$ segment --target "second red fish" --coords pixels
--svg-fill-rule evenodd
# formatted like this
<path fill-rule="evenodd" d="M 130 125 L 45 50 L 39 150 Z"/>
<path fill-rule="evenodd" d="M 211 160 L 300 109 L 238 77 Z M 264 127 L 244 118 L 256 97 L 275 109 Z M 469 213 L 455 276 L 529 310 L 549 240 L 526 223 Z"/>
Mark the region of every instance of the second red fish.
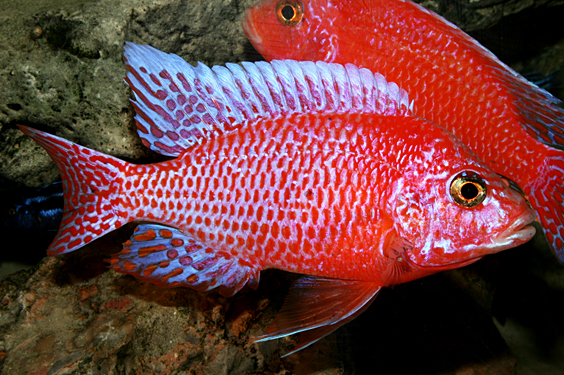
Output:
<path fill-rule="evenodd" d="M 263 0 L 247 10 L 243 23 L 244 30 L 256 49 L 269 61 L 273 59 L 317 60 L 340 63 L 352 63 L 380 73 L 406 90 L 414 100 L 414 113 L 450 130 L 495 171 L 518 184 L 525 193 L 537 212 L 548 240 L 560 260 L 564 261 L 564 129 L 564 111 L 559 100 L 529 82 L 498 59 L 489 51 L 450 22 L 409 0 Z"/>

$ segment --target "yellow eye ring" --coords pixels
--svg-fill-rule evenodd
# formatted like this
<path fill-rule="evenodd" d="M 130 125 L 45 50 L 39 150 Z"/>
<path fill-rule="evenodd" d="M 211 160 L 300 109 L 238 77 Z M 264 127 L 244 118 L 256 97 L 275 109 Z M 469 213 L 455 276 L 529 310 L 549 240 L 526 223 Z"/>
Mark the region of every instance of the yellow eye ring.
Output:
<path fill-rule="evenodd" d="M 303 8 L 302 4 L 298 1 L 281 1 L 277 4 L 276 11 L 276 15 L 279 22 L 286 26 L 296 26 L 302 21 L 303 17 Z"/>
<path fill-rule="evenodd" d="M 462 172 L 453 179 L 450 188 L 450 193 L 455 203 L 463 207 L 470 208 L 474 207 L 482 203 L 486 197 L 487 193 L 487 186 L 480 176 L 473 172 Z"/>

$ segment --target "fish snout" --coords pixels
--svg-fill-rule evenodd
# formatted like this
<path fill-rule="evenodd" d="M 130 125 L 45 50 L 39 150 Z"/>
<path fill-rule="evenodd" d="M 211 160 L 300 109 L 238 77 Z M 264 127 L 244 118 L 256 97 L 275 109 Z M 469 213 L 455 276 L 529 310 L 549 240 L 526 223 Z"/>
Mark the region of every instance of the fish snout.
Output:
<path fill-rule="evenodd" d="M 254 17 L 253 9 L 249 7 L 245 12 L 244 16 L 242 20 L 242 26 L 245 33 L 247 37 L 252 43 L 256 47 L 262 43 L 262 38 L 257 30 L 255 26 L 256 24 Z"/>

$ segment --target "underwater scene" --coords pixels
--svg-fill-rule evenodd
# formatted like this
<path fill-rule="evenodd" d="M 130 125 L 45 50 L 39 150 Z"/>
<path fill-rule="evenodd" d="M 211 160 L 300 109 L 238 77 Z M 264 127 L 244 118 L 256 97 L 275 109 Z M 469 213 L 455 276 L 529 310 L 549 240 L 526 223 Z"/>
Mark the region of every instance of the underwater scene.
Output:
<path fill-rule="evenodd" d="M 70 0 L 0 2 L 0 234 L 0 374 L 263 374 L 564 375 L 564 167 L 564 3 L 560 1 L 261 0 Z"/>

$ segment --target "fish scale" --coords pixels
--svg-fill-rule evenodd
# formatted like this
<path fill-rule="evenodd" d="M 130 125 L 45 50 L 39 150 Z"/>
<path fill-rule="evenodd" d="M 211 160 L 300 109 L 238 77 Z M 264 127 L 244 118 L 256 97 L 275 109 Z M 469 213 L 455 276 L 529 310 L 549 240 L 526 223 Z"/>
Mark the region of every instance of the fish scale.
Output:
<path fill-rule="evenodd" d="M 460 112 L 460 108 L 474 108 L 478 111 L 486 111 L 486 115 L 497 107 L 487 103 L 500 101 L 500 91 L 494 88 L 496 82 L 489 79 L 480 82 L 483 87 L 479 94 L 484 96 L 482 106 L 476 105 L 476 101 L 464 91 L 456 90 L 460 84 L 458 75 L 462 72 L 465 76 L 472 77 L 473 70 L 471 64 L 463 62 L 467 59 L 472 59 L 466 49 L 454 40 L 450 42 L 446 48 L 437 48 L 444 47 L 440 37 L 435 43 L 434 34 L 445 35 L 440 28 L 432 33 L 424 33 L 430 29 L 429 22 L 433 17 L 428 14 L 417 17 L 411 17 L 413 10 L 409 9 L 409 3 L 397 2 L 400 10 L 394 11 L 396 7 L 381 7 L 389 11 L 373 13 L 384 27 L 376 30 L 392 36 L 380 46 L 379 53 L 372 48 L 358 48 L 357 44 L 340 43 L 337 51 L 333 53 L 328 61 L 342 63 L 353 61 L 370 62 L 370 66 L 377 67 L 379 71 L 385 71 L 388 81 L 402 82 L 405 89 L 417 98 L 415 109 L 417 114 L 434 122 L 442 123 L 457 134 L 464 132 L 464 128 L 469 129 L 476 128 L 477 123 L 468 123 L 474 119 L 463 116 Z M 355 12 L 355 7 L 350 6 L 346 1 L 340 5 L 336 5 L 334 11 L 346 18 L 347 12 Z M 443 74 L 435 60 L 447 60 L 446 64 L 456 67 L 452 76 Z M 416 33 L 402 33 L 402 39 L 393 36 L 396 31 L 396 19 L 403 19 L 402 30 L 421 30 Z M 483 138 L 461 137 L 472 140 L 468 144 L 473 148 L 484 147 Z M 367 37 L 359 43 L 368 43 L 372 33 L 361 33 Z M 504 127 L 505 118 L 510 114 L 505 114 L 501 119 L 500 128 Z M 442 109 L 440 113 L 433 108 L 440 105 Z M 336 35 L 343 35 L 343 31 L 336 29 Z M 458 127 L 458 124 L 466 124 L 466 127 Z M 266 58 L 272 58 L 267 51 Z M 511 107 L 511 102 L 503 101 Z M 479 55 L 475 54 L 474 59 L 478 59 Z M 483 134 L 484 139 L 490 134 Z M 373 4 L 375 10 L 378 5 Z M 436 89 L 439 84 L 441 89 Z M 347 35 L 351 35 L 350 30 Z"/>
<path fill-rule="evenodd" d="M 245 32 L 257 50 L 269 61 L 275 59 L 320 60 L 333 63 L 351 63 L 378 71 L 407 91 L 414 100 L 414 114 L 434 122 L 455 134 L 495 171 L 519 185 L 539 214 L 539 218 L 551 247 L 560 260 L 564 262 L 564 196 L 549 191 L 549 181 L 555 180 L 561 185 L 564 180 L 564 111 L 561 107 L 561 101 L 529 82 L 498 59 L 489 51 L 453 24 L 436 14 L 411 1 L 405 0 L 343 1 L 317 0 L 289 0 L 284 4 L 303 8 L 302 19 L 296 26 L 287 26 L 277 19 L 276 10 L 280 0 L 263 0 L 247 10 L 243 23 Z M 332 38 L 319 38 L 324 33 Z M 292 41 L 290 48 L 287 41 Z"/>
<path fill-rule="evenodd" d="M 313 343 L 364 311 L 382 288 L 474 262 L 485 255 L 519 245 L 534 236 L 535 229 L 528 225 L 535 218 L 525 201 L 450 132 L 412 114 L 407 93 L 378 74 L 349 65 L 289 61 L 250 63 L 222 68 L 193 67 L 150 47 L 127 44 L 128 83 L 132 85 L 139 134 L 148 146 L 175 159 L 150 165 L 134 165 L 37 130 L 19 127 L 50 153 L 65 182 L 65 209 L 59 233 L 47 251 L 52 255 L 73 251 L 127 222 L 139 222 L 132 236 L 109 261 L 113 269 L 166 287 L 185 286 L 202 291 L 218 288 L 222 295 L 231 296 L 246 285 L 257 288 L 262 270 L 272 268 L 305 274 L 293 285 L 281 313 L 259 339 L 266 340 L 304 331 L 296 350 Z M 483 195 L 462 194 L 464 184 L 471 184 Z M 183 122 L 196 106 L 198 121 Z"/>

